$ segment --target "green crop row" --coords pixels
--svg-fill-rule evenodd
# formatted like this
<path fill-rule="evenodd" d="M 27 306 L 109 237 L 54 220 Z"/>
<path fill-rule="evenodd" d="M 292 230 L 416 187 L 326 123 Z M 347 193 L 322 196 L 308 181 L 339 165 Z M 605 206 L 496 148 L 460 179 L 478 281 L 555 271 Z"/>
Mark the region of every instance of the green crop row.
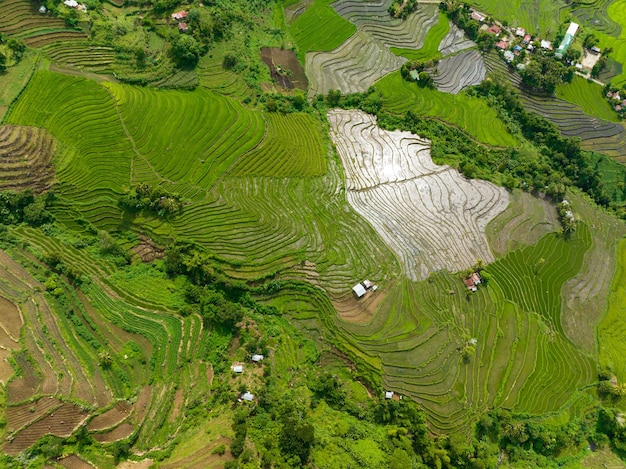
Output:
<path fill-rule="evenodd" d="M 430 89 L 418 87 L 416 83 L 403 80 L 399 72 L 395 72 L 376 82 L 376 88 L 382 93 L 384 108 L 392 113 L 402 114 L 410 110 L 420 116 L 431 116 L 456 126 L 462 129 L 474 138 L 488 145 L 501 146 L 513 146 L 517 144 L 517 139 L 510 134 L 503 123 L 498 117 L 495 110 L 488 107 L 486 102 L 477 98 L 472 98 L 463 94 L 453 95 Z"/>
<path fill-rule="evenodd" d="M 450 24 L 446 14 L 440 13 L 438 22 L 428 30 L 423 47 L 417 50 L 405 49 L 392 47 L 390 50 L 395 54 L 406 58 L 413 61 L 421 61 L 426 62 L 438 59 L 441 57 L 441 52 L 439 52 L 439 45 L 450 30 Z"/>

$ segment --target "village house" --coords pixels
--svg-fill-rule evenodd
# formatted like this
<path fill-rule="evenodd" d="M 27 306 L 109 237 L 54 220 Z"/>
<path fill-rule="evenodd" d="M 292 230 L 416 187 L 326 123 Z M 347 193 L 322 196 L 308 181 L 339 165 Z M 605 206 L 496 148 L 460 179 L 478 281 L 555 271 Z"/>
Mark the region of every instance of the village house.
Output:
<path fill-rule="evenodd" d="M 366 293 L 366 290 L 364 286 L 360 283 L 359 283 L 352 288 L 353 293 L 356 297 L 358 299 L 362 298 Z"/>
<path fill-rule="evenodd" d="M 506 50 L 507 46 L 508 48 L 508 43 L 504 41 L 500 41 L 495 44 L 495 46 L 496 48 L 502 50 Z"/>
<path fill-rule="evenodd" d="M 232 369 L 233 372 L 239 374 L 243 373 L 243 365 L 233 365 L 231 369 Z"/>
<path fill-rule="evenodd" d="M 548 50 L 552 50 L 553 49 L 552 44 L 550 41 L 546 40 L 541 40 L 541 48 Z"/>
<path fill-rule="evenodd" d="M 523 39 L 523 43 L 526 44 L 530 44 L 531 40 L 531 36 L 530 34 L 526 34 Z"/>
<path fill-rule="evenodd" d="M 251 359 L 252 361 L 257 363 L 262 361 L 264 358 L 264 356 L 260 354 L 254 354 Z"/>
<path fill-rule="evenodd" d="M 246 391 L 241 397 L 244 401 L 251 402 L 254 400 L 254 395 L 248 391 Z"/>
<path fill-rule="evenodd" d="M 526 32 L 525 29 L 521 28 L 517 28 L 515 32 L 516 36 L 521 37 L 523 37 L 522 38 L 526 36 Z"/>
<path fill-rule="evenodd" d="M 385 392 L 385 399 L 392 399 L 394 395 L 394 392 L 390 391 L 386 391 L 388 392 Z"/>
<path fill-rule="evenodd" d="M 487 30 L 487 32 L 494 34 L 497 38 L 501 33 L 501 28 L 496 25 L 491 25 Z"/>
<path fill-rule="evenodd" d="M 183 10 L 176 12 L 171 15 L 171 18 L 176 21 L 184 21 L 186 18 L 188 14 L 188 12 Z"/>
<path fill-rule="evenodd" d="M 189 30 L 189 29 L 188 25 L 184 22 L 180 22 L 179 24 L 178 22 L 178 27 L 179 31 L 183 33 L 187 33 Z"/>
<path fill-rule="evenodd" d="M 485 19 L 485 17 L 481 14 L 476 11 L 473 11 L 470 16 L 473 20 L 477 21 L 482 23 Z"/>

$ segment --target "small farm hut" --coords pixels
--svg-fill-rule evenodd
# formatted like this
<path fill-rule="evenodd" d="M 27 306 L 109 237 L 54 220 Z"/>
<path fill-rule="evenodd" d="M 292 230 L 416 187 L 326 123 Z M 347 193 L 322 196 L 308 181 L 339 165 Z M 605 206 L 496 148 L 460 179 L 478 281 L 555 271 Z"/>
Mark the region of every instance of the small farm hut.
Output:
<path fill-rule="evenodd" d="M 394 395 L 394 392 L 390 391 L 386 391 L 388 392 L 385 392 L 385 399 L 392 399 Z"/>
<path fill-rule="evenodd" d="M 251 393 L 247 391 L 242 395 L 242 399 L 249 402 L 253 401 L 254 397 L 255 396 Z"/>
<path fill-rule="evenodd" d="M 179 31 L 184 33 L 188 32 L 189 28 L 187 24 L 184 22 L 180 22 L 179 24 L 178 22 L 178 27 Z"/>
<path fill-rule="evenodd" d="M 43 14 L 47 13 L 47 10 L 45 6 L 43 5 L 41 5 L 38 11 L 39 11 L 39 13 Z"/>
<path fill-rule="evenodd" d="M 252 356 L 252 361 L 255 362 L 259 362 L 263 360 L 264 358 L 264 356 L 260 354 L 256 354 Z"/>
<path fill-rule="evenodd" d="M 364 286 L 363 285 L 359 283 L 360 284 L 355 285 L 352 290 L 354 295 L 357 297 L 355 298 L 361 298 L 366 294 L 366 290 Z"/>
<path fill-rule="evenodd" d="M 232 368 L 233 372 L 238 373 L 238 374 L 243 373 L 243 365 L 234 365 Z"/>

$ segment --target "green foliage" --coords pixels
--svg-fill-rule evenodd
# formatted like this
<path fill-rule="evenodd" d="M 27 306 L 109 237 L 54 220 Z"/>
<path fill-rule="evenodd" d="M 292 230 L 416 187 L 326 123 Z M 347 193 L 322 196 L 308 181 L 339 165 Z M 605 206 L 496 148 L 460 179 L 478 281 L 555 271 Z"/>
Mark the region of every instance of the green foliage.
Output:
<path fill-rule="evenodd" d="M 417 8 L 418 4 L 417 0 L 394 0 L 389 7 L 388 11 L 391 16 L 395 18 L 400 18 L 405 19 L 410 13 L 414 12 Z"/>
<path fill-rule="evenodd" d="M 308 51 L 322 51 L 331 50 L 339 46 L 356 31 L 356 26 L 338 15 L 330 5 L 331 0 L 315 0 L 304 12 L 296 18 L 290 26 L 289 31 L 293 38 L 297 46 L 299 59 L 303 62 L 305 56 Z"/>
<path fill-rule="evenodd" d="M 182 34 L 173 41 L 171 50 L 173 59 L 181 66 L 194 68 L 203 52 L 201 47 L 197 40 L 192 36 Z"/>
<path fill-rule="evenodd" d="M 0 193 L 0 224 L 9 225 L 24 223 L 34 226 L 40 226 L 53 220 L 53 217 L 48 210 L 54 200 L 54 193 L 48 193 L 35 196 L 31 190 L 26 190 L 21 192 L 4 191 Z"/>
<path fill-rule="evenodd" d="M 169 192 L 161 186 L 153 187 L 146 183 L 142 183 L 132 187 L 129 191 L 122 195 L 118 200 L 118 205 L 126 212 L 132 214 L 137 214 L 141 212 L 150 213 L 161 218 L 166 218 L 180 214 L 183 206 L 181 198 L 179 194 Z"/>
<path fill-rule="evenodd" d="M 525 68 L 520 71 L 523 81 L 529 86 L 552 94 L 560 84 L 571 81 L 573 77 L 573 69 L 567 67 L 561 62 L 550 56 L 538 55 L 534 55 Z"/>

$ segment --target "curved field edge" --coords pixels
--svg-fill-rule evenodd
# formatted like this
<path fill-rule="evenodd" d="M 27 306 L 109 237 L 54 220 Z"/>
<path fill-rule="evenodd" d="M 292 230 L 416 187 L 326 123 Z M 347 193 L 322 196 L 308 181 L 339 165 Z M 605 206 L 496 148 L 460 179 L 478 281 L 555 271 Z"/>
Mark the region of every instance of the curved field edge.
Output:
<path fill-rule="evenodd" d="M 331 0 L 315 0 L 309 7 L 290 24 L 289 31 L 295 42 L 298 50 L 298 56 L 303 63 L 307 52 L 312 51 L 327 51 L 335 49 L 356 32 L 356 26 L 343 18 L 330 6 Z"/>
<path fill-rule="evenodd" d="M 429 116 L 451 124 L 461 129 L 477 140 L 488 145 L 506 147 L 515 146 L 519 144 L 518 140 L 509 132 L 503 122 L 498 118 L 496 110 L 488 106 L 487 102 L 478 98 L 469 97 L 462 93 L 454 95 L 430 89 L 418 87 L 416 83 L 407 81 L 402 78 L 399 72 L 394 72 L 375 83 L 375 87 L 382 95 L 384 109 L 393 114 L 403 114 L 410 110 L 420 116 Z"/>

